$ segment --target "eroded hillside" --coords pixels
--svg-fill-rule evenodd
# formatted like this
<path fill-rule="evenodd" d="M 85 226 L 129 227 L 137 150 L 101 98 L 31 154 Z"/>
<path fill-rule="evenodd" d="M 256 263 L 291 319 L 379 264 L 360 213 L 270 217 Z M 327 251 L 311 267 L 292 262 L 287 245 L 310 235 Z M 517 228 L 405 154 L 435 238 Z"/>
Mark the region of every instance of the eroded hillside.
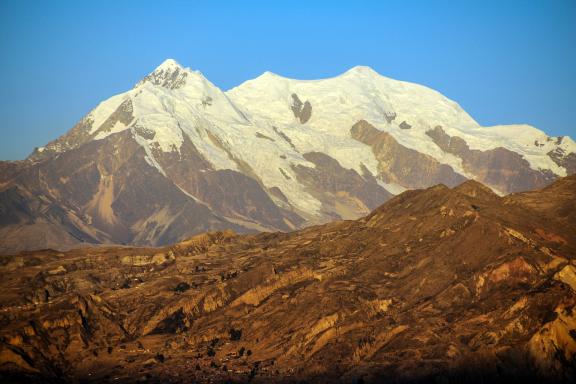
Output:
<path fill-rule="evenodd" d="M 90 248 L 66 252 L 42 251 L 2 257 L 0 311 L 0 356 L 3 379 L 42 380 L 49 378 L 88 382 L 188 382 L 192 381 L 287 382 L 311 381 L 380 382 L 390 378 L 396 382 L 475 382 L 525 380 L 569 381 L 575 377 L 576 329 L 576 229 L 573 212 L 575 176 L 562 179 L 543 191 L 500 197 L 473 180 L 451 189 L 441 185 L 402 193 L 360 220 L 336 222 L 291 233 L 237 235 L 232 232 L 211 232 L 165 248 Z M 546 205 L 537 204 L 538 197 L 546 198 Z"/>

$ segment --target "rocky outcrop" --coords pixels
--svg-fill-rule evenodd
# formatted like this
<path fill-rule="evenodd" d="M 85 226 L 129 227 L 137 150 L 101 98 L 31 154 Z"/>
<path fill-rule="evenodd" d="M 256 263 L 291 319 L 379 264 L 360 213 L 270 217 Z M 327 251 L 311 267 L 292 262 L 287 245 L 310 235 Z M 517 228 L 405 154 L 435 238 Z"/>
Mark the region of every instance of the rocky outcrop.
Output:
<path fill-rule="evenodd" d="M 189 139 L 185 138 L 182 146 L 179 152 L 163 153 L 159 151 L 156 156 L 162 168 L 178 187 L 194 197 L 207 206 L 218 215 L 251 223 L 260 229 L 279 230 L 284 231 L 294 229 L 301 225 L 304 220 L 296 214 L 281 208 L 277 206 L 268 194 L 259 180 L 253 176 L 253 171 L 247 168 L 246 174 L 235 170 L 215 170 L 211 164 L 201 155 Z"/>
<path fill-rule="evenodd" d="M 576 153 L 566 153 L 566 151 L 561 148 L 557 148 L 554 150 L 549 152 L 548 155 L 554 162 L 560 166 L 565 168 L 568 175 L 576 174 Z"/>
<path fill-rule="evenodd" d="M 127 126 L 134 120 L 133 111 L 133 105 L 131 99 L 127 97 L 116 109 L 98 128 L 93 130 L 92 127 L 94 120 L 93 116 L 86 116 L 72 128 L 69 132 L 57 139 L 49 143 L 44 147 L 35 149 L 28 159 L 33 162 L 46 160 L 60 153 L 77 148 L 98 136 L 99 134 L 111 132 L 119 123 L 122 126 Z"/>
<path fill-rule="evenodd" d="M 438 126 L 431 130 L 426 132 L 443 151 L 456 155 L 462 160 L 462 165 L 465 171 L 475 175 L 475 179 L 504 193 L 508 193 L 533 189 L 541 188 L 551 183 L 556 178 L 549 172 L 533 170 L 528 162 L 519 154 L 501 147 L 484 151 L 470 149 L 467 143 L 459 137 L 446 135 L 442 127 Z"/>
<path fill-rule="evenodd" d="M 534 335 L 530 340 L 527 347 L 530 354 L 540 374 L 546 375 L 560 382 L 564 381 L 568 382 L 576 376 L 576 369 L 573 364 L 565 364 L 568 362 L 573 362 L 576 355 L 576 312 L 574 306 L 574 300 L 569 300 L 558 305 L 554 312 L 555 319 L 547 323 L 540 329 Z"/>
<path fill-rule="evenodd" d="M 354 125 L 350 131 L 352 138 L 369 146 L 378 162 L 378 177 L 387 183 L 397 183 L 406 188 L 420 188 L 439 183 L 454 187 L 467 179 L 456 172 L 449 166 L 440 163 L 431 157 L 401 145 L 388 133 L 379 130 L 366 121 L 362 120 Z"/>
<path fill-rule="evenodd" d="M 297 176 L 299 182 L 308 187 L 309 192 L 323 202 L 323 209 L 326 214 L 339 218 L 351 219 L 366 214 L 393 196 L 379 185 L 376 180 L 366 168 L 364 178 L 354 170 L 343 168 L 336 160 L 325 154 L 317 152 L 303 154 L 305 159 L 314 164 L 314 169 L 303 165 L 293 166 L 292 169 Z"/>
<path fill-rule="evenodd" d="M 297 269 L 279 275 L 275 274 L 275 278 L 269 283 L 265 285 L 254 287 L 243 294 L 230 304 L 234 306 L 245 304 L 255 306 L 257 306 L 278 290 L 297 283 L 311 279 L 318 278 L 314 273 L 314 272 L 308 269 Z"/>
<path fill-rule="evenodd" d="M 299 121 L 301 124 L 305 124 L 310 118 L 312 114 L 312 107 L 309 101 L 302 102 L 299 98 L 297 94 L 291 94 L 292 102 L 291 109 L 294 115 Z"/>
<path fill-rule="evenodd" d="M 185 85 L 188 72 L 183 69 L 173 60 L 166 60 L 159 68 L 148 75 L 141 80 L 140 84 L 147 82 L 170 89 L 178 89 Z"/>
<path fill-rule="evenodd" d="M 49 158 L 63 151 L 71 149 L 75 147 L 77 143 L 82 143 L 87 141 L 90 137 L 89 133 L 92 127 L 93 122 L 93 118 L 89 116 L 86 116 L 79 121 L 71 130 L 61 137 L 48 143 L 45 147 L 37 148 L 36 147 L 28 159 L 32 161 L 41 161 Z"/>
<path fill-rule="evenodd" d="M 410 129 L 411 127 L 412 126 L 405 121 L 403 121 L 399 124 L 399 128 L 402 129 Z"/>

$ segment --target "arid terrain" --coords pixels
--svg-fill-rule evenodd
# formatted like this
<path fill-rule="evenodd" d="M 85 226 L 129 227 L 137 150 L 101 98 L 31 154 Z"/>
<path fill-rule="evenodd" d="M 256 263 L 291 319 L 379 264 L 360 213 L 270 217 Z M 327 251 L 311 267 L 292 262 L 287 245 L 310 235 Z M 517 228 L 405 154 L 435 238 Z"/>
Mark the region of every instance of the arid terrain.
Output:
<path fill-rule="evenodd" d="M 84 248 L 63 252 L 45 250 L 0 257 L 0 381 L 5 382 L 195 382 L 390 382 L 397 383 L 420 382 L 570 382 L 576 378 L 576 176 L 561 178 L 543 190 L 499 196 L 478 182 L 468 181 L 451 189 L 443 185 L 401 193 L 359 220 L 339 221 L 294 232 L 240 235 L 227 231 L 205 233 L 165 248 L 105 247 Z"/>

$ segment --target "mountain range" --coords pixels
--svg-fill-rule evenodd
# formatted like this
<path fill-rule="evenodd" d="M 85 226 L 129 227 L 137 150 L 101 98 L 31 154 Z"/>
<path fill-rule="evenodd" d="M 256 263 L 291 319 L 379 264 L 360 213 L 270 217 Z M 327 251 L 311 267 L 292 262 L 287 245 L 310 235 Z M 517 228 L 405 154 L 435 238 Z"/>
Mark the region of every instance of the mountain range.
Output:
<path fill-rule="evenodd" d="M 66 249 L 83 245 L 110 244 L 161 246 L 181 241 L 194 234 L 209 231 L 231 229 L 239 233 L 289 231 L 340 219 L 358 219 L 404 190 L 426 188 L 440 183 L 452 188 L 469 179 L 479 181 L 500 195 L 542 188 L 559 178 L 576 173 L 576 143 L 568 136 L 552 137 L 529 125 L 482 127 L 455 102 L 424 86 L 387 78 L 364 66 L 355 67 L 337 77 L 319 80 L 293 80 L 268 72 L 224 93 L 202 75 L 168 59 L 131 89 L 101 102 L 64 135 L 33 151 L 25 161 L 0 161 L 0 253 L 47 248 Z"/>

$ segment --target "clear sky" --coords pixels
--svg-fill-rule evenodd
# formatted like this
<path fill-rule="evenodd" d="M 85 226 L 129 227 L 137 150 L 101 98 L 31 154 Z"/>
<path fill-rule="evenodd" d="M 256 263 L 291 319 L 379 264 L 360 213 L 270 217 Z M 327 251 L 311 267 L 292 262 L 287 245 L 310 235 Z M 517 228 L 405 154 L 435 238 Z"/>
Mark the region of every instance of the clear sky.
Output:
<path fill-rule="evenodd" d="M 154 1 L 136 0 L 52 1 L 0 0 L 0 159 L 22 159 L 33 149 L 64 133 L 100 101 L 131 88 L 136 82 L 167 58 L 174 58 L 182 64 L 198 70 L 219 87 L 226 90 L 267 70 L 289 77 L 307 79 L 335 76 L 356 65 L 368 65 L 385 76 L 427 85 L 458 102 L 481 124 L 529 123 L 553 135 L 576 135 L 576 0 L 383 1 Z"/>

